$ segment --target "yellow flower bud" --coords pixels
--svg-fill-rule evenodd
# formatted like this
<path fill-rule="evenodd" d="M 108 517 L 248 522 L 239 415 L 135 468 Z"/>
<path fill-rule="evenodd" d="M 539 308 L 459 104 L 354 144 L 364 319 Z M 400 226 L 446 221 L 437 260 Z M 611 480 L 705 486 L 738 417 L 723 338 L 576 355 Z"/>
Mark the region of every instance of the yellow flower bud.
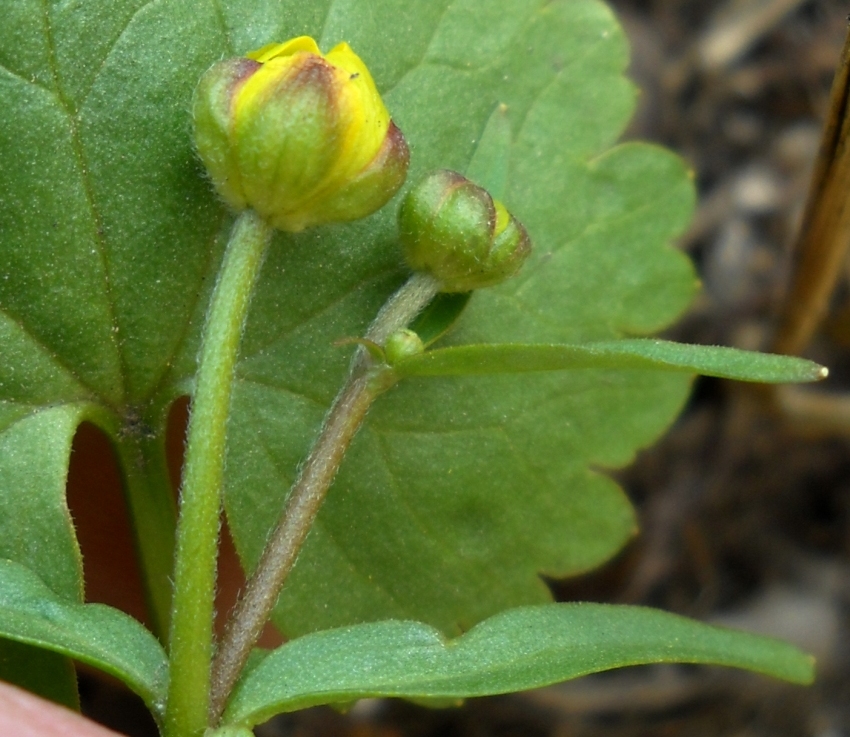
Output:
<path fill-rule="evenodd" d="M 383 206 L 398 190 L 405 178 L 410 154 L 403 136 L 390 118 L 366 66 L 344 42 L 323 56 L 312 38 L 298 37 L 281 44 L 270 44 L 241 58 L 229 59 L 213 65 L 201 78 L 193 102 L 195 144 L 219 194 L 234 209 L 252 208 L 278 229 L 295 232 L 317 224 L 361 219 Z"/>

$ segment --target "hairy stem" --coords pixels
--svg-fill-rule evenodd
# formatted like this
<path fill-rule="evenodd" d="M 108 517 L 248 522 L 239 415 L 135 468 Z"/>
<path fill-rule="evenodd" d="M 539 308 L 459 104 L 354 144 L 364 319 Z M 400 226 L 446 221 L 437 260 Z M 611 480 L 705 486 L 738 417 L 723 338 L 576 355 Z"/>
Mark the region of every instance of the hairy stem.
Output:
<path fill-rule="evenodd" d="M 165 720 L 165 737 L 199 737 L 207 727 L 213 630 L 213 615 L 226 427 L 231 397 L 233 373 L 251 293 L 271 236 L 271 228 L 252 210 L 241 213 L 235 224 L 211 299 L 202 340 L 187 436 L 187 445 L 177 533 L 170 643 L 170 679 Z"/>
<path fill-rule="evenodd" d="M 293 567 L 349 445 L 362 424 L 373 401 L 396 381 L 390 368 L 374 364 L 367 351 L 359 349 L 353 361 L 349 376 L 331 407 L 318 437 L 301 469 L 288 497 L 281 517 L 241 598 L 230 617 L 213 664 L 212 697 L 210 707 L 211 725 L 218 721 L 233 687 L 276 602 L 283 584 Z M 433 277 L 416 273 L 383 306 L 364 337 L 380 346 L 395 331 L 408 325 L 439 291 L 440 285 Z"/>

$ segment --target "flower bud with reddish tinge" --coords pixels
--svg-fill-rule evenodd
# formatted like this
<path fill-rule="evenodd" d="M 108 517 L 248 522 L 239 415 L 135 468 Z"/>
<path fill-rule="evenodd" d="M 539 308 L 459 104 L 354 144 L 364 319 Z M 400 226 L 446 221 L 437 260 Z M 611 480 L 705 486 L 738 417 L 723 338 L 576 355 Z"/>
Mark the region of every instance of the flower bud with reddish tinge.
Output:
<path fill-rule="evenodd" d="M 497 201 L 486 191 L 456 172 L 441 170 L 432 174 L 408 193 L 403 201 L 399 216 L 401 242 L 408 265 L 414 270 L 430 273 L 442 283 L 443 292 L 463 292 L 494 285 L 514 275 L 530 253 L 531 243 L 524 227 Z"/>
<path fill-rule="evenodd" d="M 379 209 L 396 193 L 406 177 L 409 154 L 403 135 L 392 122 L 366 66 L 344 42 L 323 56 L 312 38 L 299 37 L 282 44 L 271 44 L 246 56 L 218 62 L 202 76 L 193 100 L 194 135 L 197 149 L 221 198 L 237 211 L 250 207 L 280 230 L 295 232 L 314 225 L 359 219 Z"/>

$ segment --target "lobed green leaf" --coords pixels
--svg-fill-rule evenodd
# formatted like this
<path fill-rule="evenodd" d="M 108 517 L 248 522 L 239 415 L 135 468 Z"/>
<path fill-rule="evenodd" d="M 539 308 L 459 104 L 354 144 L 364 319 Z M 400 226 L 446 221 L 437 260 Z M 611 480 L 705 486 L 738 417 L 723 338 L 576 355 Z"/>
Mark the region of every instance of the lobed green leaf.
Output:
<path fill-rule="evenodd" d="M 686 258 L 666 245 L 686 224 L 693 204 L 692 186 L 681 161 L 656 147 L 632 144 L 612 148 L 633 107 L 634 90 L 623 76 L 628 54 L 622 32 L 606 7 L 587 0 L 487 3 L 466 0 L 458 3 L 413 3 L 404 15 L 355 1 L 335 2 L 320 33 L 323 47 L 348 39 L 371 67 L 391 112 L 412 145 L 411 186 L 432 168 L 455 168 L 492 187 L 530 231 L 536 251 L 517 280 L 474 294 L 441 344 L 524 342 L 576 343 L 650 332 L 669 324 L 687 304 L 697 283 Z M 422 620 L 454 634 L 506 607 L 549 601 L 550 594 L 538 575 L 565 576 L 592 568 L 614 554 L 636 531 L 633 511 L 616 484 L 589 468 L 622 465 L 666 427 L 686 398 L 691 378 L 663 371 L 603 371 L 555 375 L 410 378 L 379 400 L 349 452 L 278 605 L 274 621 L 290 635 L 385 617 Z M 328 406 L 346 373 L 350 352 L 333 347 L 336 340 L 361 334 L 389 293 L 404 280 L 395 240 L 394 206 L 363 222 L 282 239 L 271 253 L 249 319 L 229 426 L 226 508 L 238 550 L 250 569 Z M 385 40 L 405 38 L 403 52 Z"/>

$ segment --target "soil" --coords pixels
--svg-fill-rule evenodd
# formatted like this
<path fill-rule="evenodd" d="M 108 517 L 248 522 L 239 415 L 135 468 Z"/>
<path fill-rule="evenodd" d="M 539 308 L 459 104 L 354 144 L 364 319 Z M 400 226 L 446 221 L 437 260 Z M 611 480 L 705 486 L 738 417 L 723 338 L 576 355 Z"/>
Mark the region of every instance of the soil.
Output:
<path fill-rule="evenodd" d="M 257 729 L 257 736 L 412 737 L 632 737 L 636 735 L 770 737 L 837 737 L 850 734 L 850 416 L 836 415 L 850 378 L 850 327 L 846 284 L 840 284 L 829 316 L 807 350 L 808 355 L 831 368 L 831 378 L 816 389 L 826 398 L 826 419 L 803 422 L 798 414 L 777 412 L 760 389 L 713 380 L 699 380 L 687 409 L 665 438 L 617 476 L 639 510 L 643 534 L 606 567 L 582 578 L 551 584 L 558 599 L 638 603 L 784 637 L 818 656 L 818 679 L 807 689 L 729 670 L 673 666 L 627 669 L 529 693 L 470 701 L 460 708 L 437 711 L 395 701 L 364 700 L 345 716 L 324 707 L 281 717 Z M 627 138 L 657 141 L 679 152 L 694 168 L 699 194 L 698 217 L 679 244 L 696 262 L 705 288 L 688 316 L 667 334 L 673 339 L 757 349 L 769 349 L 793 265 L 792 250 L 827 109 L 831 83 L 847 29 L 847 4 L 835 0 L 619 0 L 613 4 L 634 46 L 632 75 L 644 92 Z M 83 675 L 82 686 L 87 712 L 129 734 L 151 734 L 135 705 L 114 686 Z"/>

